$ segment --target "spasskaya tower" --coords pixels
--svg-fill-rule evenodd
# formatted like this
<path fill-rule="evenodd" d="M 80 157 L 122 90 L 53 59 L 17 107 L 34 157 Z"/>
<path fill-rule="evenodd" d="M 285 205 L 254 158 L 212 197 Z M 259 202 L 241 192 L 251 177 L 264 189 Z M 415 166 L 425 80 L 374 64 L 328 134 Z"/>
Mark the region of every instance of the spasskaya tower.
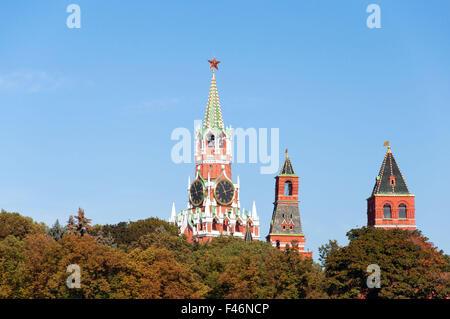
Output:
<path fill-rule="evenodd" d="M 177 213 L 173 203 L 170 221 L 179 226 L 181 233 L 186 235 L 189 241 L 206 242 L 219 235 L 231 235 L 248 240 L 256 240 L 260 239 L 259 230 L 259 219 L 254 201 L 251 212 L 241 208 L 239 195 L 240 185 L 239 176 L 236 183 L 233 182 L 231 169 L 232 157 L 232 143 L 233 133 L 231 127 L 224 126 L 216 82 L 215 75 L 219 62 L 214 58 L 209 60 L 212 76 L 203 126 L 195 130 L 194 158 L 195 162 L 195 173 L 192 184 L 189 176 L 188 185 L 188 208 Z"/>

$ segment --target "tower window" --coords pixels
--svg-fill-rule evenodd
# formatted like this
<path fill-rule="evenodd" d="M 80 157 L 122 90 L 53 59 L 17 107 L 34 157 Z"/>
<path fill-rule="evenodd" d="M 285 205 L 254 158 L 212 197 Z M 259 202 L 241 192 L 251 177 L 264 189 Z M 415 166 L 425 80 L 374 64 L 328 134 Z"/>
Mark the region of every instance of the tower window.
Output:
<path fill-rule="evenodd" d="M 217 227 L 217 221 L 218 220 L 214 219 L 212 225 L 212 230 L 218 230 Z"/>
<path fill-rule="evenodd" d="M 201 134 L 198 134 L 197 139 L 198 149 L 201 150 L 203 148 Z"/>
<path fill-rule="evenodd" d="M 408 218 L 407 217 L 407 209 L 406 205 L 402 204 L 400 204 L 399 207 L 399 218 L 404 219 Z"/>
<path fill-rule="evenodd" d="M 396 185 L 395 176 L 393 175 L 391 176 L 390 177 L 390 182 L 391 186 L 395 186 Z"/>
<path fill-rule="evenodd" d="M 289 181 L 287 181 L 284 186 L 284 196 L 292 196 L 292 183 Z"/>
<path fill-rule="evenodd" d="M 391 219 L 392 217 L 391 206 L 389 204 L 385 204 L 383 207 L 383 218 L 387 219 Z"/>
<path fill-rule="evenodd" d="M 213 134 L 209 134 L 208 136 L 207 134 L 207 142 L 208 148 L 214 148 L 215 146 L 215 138 Z"/>
<path fill-rule="evenodd" d="M 227 219 L 226 218 L 223 224 L 224 230 L 225 231 L 229 231 L 229 223 Z"/>
<path fill-rule="evenodd" d="M 223 133 L 222 133 L 219 138 L 219 148 L 223 148 L 224 146 L 224 138 L 225 138 Z"/>
<path fill-rule="evenodd" d="M 294 228 L 294 222 L 293 224 L 292 219 L 289 224 L 289 230 L 293 230 Z"/>
<path fill-rule="evenodd" d="M 276 248 L 280 249 L 280 242 L 278 239 L 276 242 Z"/>

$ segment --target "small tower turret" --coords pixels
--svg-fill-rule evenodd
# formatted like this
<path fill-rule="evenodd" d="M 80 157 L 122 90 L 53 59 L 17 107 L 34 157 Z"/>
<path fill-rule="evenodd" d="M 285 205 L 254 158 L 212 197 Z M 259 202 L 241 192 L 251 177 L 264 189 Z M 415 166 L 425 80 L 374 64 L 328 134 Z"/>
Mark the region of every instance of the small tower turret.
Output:
<path fill-rule="evenodd" d="M 376 178 L 374 187 L 371 196 L 367 200 L 367 226 L 379 227 L 387 229 L 398 228 L 412 230 L 416 229 L 415 218 L 415 195 L 411 194 L 395 159 L 388 141 L 383 144 L 388 147 L 382 164 L 379 172 Z"/>
<path fill-rule="evenodd" d="M 275 177 L 275 196 L 274 209 L 270 227 L 270 231 L 267 239 L 274 247 L 285 250 L 288 244 L 291 248 L 296 246 L 299 253 L 306 257 L 312 258 L 312 252 L 305 252 L 304 247 L 306 239 L 303 233 L 300 215 L 299 204 L 299 176 L 295 174 L 286 148 L 286 157 L 282 168 L 279 175 Z"/>

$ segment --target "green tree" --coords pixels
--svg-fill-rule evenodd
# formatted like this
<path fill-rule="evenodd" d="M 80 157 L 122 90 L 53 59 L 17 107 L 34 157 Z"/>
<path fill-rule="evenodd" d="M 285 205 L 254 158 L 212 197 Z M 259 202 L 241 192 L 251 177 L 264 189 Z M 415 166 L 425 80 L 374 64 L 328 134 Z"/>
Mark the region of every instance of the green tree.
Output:
<path fill-rule="evenodd" d="M 262 254 L 267 250 L 272 248 L 269 244 L 261 242 L 246 243 L 241 239 L 224 236 L 220 236 L 205 244 L 197 245 L 194 249 L 192 261 L 192 268 L 200 277 L 202 282 L 206 284 L 210 289 L 207 298 L 223 298 L 227 293 L 227 285 L 223 283 L 219 285 L 219 278 L 229 264 L 233 262 L 236 257 L 247 254 L 251 251 Z"/>
<path fill-rule="evenodd" d="M 164 248 L 150 247 L 144 250 L 137 248 L 130 252 L 127 257 L 127 266 L 129 275 L 126 280 L 122 282 L 126 291 L 134 298 L 149 298 L 153 299 L 168 298 L 174 299 L 185 298 L 203 298 L 208 291 L 208 287 L 202 283 L 198 276 L 190 269 L 188 265 L 178 262 L 174 257 L 172 252 Z"/>
<path fill-rule="evenodd" d="M 117 248 L 117 246 L 115 243 L 113 238 L 110 233 L 106 234 L 106 236 L 101 228 L 98 232 L 97 238 L 97 242 L 100 244 L 109 246 L 110 247 Z"/>
<path fill-rule="evenodd" d="M 174 235 L 173 233 L 165 231 L 158 231 L 160 232 L 149 233 L 144 235 L 140 237 L 137 241 L 133 242 L 132 247 L 136 248 L 140 248 L 144 250 L 150 247 L 159 248 L 164 248 L 172 252 L 174 257 L 178 262 L 190 264 L 192 263 L 192 254 L 194 250 L 194 245 L 188 242 L 184 236 Z"/>
<path fill-rule="evenodd" d="M 0 299 L 11 298 L 26 298 L 25 288 L 27 283 L 26 272 L 26 259 L 24 254 L 25 248 L 25 243 L 18 238 L 12 235 L 10 235 L 0 241 Z"/>
<path fill-rule="evenodd" d="M 47 235 L 51 236 L 53 239 L 57 241 L 61 239 L 63 235 L 67 233 L 67 231 L 64 226 L 63 228 L 60 224 L 58 219 L 57 219 L 53 226 L 47 231 Z"/>
<path fill-rule="evenodd" d="M 388 230 L 370 227 L 350 230 L 347 235 L 350 241 L 348 245 L 343 247 L 323 247 L 322 251 L 326 251 L 324 264 L 327 280 L 327 289 L 330 296 L 334 298 L 368 298 L 372 297 L 387 298 L 445 298 L 449 296 L 450 290 L 448 275 L 450 270 L 449 257 L 435 247 L 418 230 L 412 231 L 397 229 Z M 377 264 L 381 269 L 381 288 L 368 289 L 366 284 L 368 275 L 367 267 L 372 264 Z"/>
<path fill-rule="evenodd" d="M 8 235 L 12 235 L 22 239 L 28 234 L 43 233 L 45 232 L 45 226 L 38 224 L 28 217 L 24 217 L 17 213 L 9 213 L 3 210 L 0 213 L 0 239 L 6 238 Z"/>
<path fill-rule="evenodd" d="M 166 234 L 176 236 L 178 236 L 179 231 L 177 226 L 157 218 L 150 218 L 131 222 L 121 222 L 117 224 L 94 227 L 92 233 L 97 235 L 101 228 L 104 234 L 110 234 L 119 248 L 129 251 L 137 246 L 134 244 L 143 236 L 149 234 Z"/>
<path fill-rule="evenodd" d="M 70 216 L 69 219 L 67 227 L 69 233 L 72 234 L 76 234 L 82 236 L 83 236 L 89 232 L 92 228 L 90 224 L 92 220 L 85 217 L 85 213 L 83 209 L 79 208 L 78 210 L 78 214 L 75 216 Z"/>
<path fill-rule="evenodd" d="M 92 236 L 82 236 L 69 234 L 64 236 L 60 241 L 56 242 L 59 246 L 58 251 L 59 258 L 55 258 L 55 267 L 46 284 L 46 288 L 54 298 L 84 298 L 88 299 L 119 298 L 125 298 L 127 294 L 123 292 L 122 282 L 126 280 L 127 274 L 126 254 L 122 251 L 98 243 L 96 237 Z M 72 264 L 79 265 L 81 272 L 81 289 L 74 288 L 70 289 L 66 286 L 66 281 L 69 275 L 66 268 Z"/>
<path fill-rule="evenodd" d="M 336 240 L 329 240 L 328 244 L 325 244 L 320 247 L 319 248 L 319 260 L 321 264 L 321 265 L 325 267 L 327 258 L 332 254 L 339 249 L 339 246 Z"/>
<path fill-rule="evenodd" d="M 252 242 L 246 242 L 241 239 L 228 237 L 219 237 L 213 239 L 210 243 L 199 245 L 194 251 L 194 260 L 192 268 L 209 288 L 210 288 L 207 298 L 326 298 L 323 285 L 324 276 L 321 268 L 310 259 L 303 259 L 301 255 L 293 249 L 288 251 L 281 251 L 272 247 L 269 243 L 256 241 Z"/>
<path fill-rule="evenodd" d="M 221 289 L 224 293 L 224 298 L 271 298 L 293 299 L 314 298 L 322 298 L 326 297 L 322 283 L 324 278 L 322 269 L 309 258 L 304 259 L 295 249 L 287 251 L 282 251 L 270 247 L 263 254 L 253 251 L 234 257 L 219 277 L 218 284 Z"/>

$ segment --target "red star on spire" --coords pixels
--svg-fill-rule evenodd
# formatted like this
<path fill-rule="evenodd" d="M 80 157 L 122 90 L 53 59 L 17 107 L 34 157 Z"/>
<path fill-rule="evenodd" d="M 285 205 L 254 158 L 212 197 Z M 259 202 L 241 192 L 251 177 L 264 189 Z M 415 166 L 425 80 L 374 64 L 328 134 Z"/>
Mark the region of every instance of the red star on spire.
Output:
<path fill-rule="evenodd" d="M 212 60 L 208 60 L 208 61 L 210 64 L 210 69 L 214 68 L 218 70 L 218 65 L 220 62 L 219 60 L 218 62 L 214 56 Z"/>

